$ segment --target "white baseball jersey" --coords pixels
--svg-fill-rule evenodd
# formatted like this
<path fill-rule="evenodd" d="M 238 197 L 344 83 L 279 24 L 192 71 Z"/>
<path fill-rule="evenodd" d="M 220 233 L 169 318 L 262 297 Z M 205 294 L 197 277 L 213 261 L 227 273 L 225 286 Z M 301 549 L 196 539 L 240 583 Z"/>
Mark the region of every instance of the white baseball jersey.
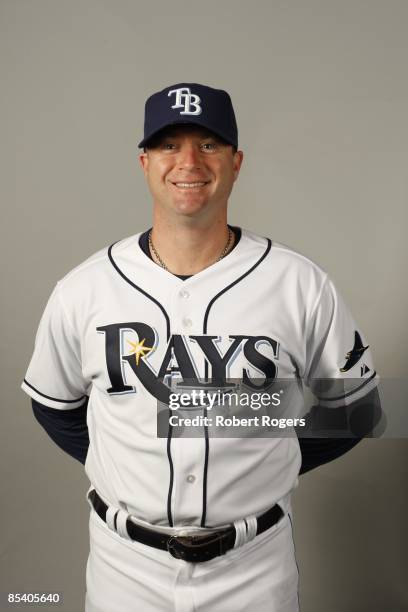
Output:
<path fill-rule="evenodd" d="M 263 375 L 302 379 L 307 386 L 315 379 L 350 378 L 352 385 L 343 396 L 330 397 L 330 386 L 321 392 L 321 401 L 332 407 L 349 403 L 367 394 L 377 382 L 368 344 L 326 273 L 309 259 L 287 247 L 244 230 L 240 240 L 228 256 L 184 281 L 155 264 L 139 247 L 139 233 L 95 254 L 57 283 L 40 322 L 33 355 L 22 388 L 35 400 L 60 411 L 80 407 L 89 395 L 88 420 L 90 443 L 85 468 L 92 485 L 109 504 L 123 508 L 139 519 L 158 526 L 220 526 L 264 511 L 279 501 L 284 505 L 297 481 L 301 460 L 297 438 L 192 438 L 157 438 L 157 402 L 167 395 L 163 378 L 169 375 L 181 379 L 201 378 L 205 376 L 258 378 Z M 357 339 L 363 350 L 353 352 Z"/>

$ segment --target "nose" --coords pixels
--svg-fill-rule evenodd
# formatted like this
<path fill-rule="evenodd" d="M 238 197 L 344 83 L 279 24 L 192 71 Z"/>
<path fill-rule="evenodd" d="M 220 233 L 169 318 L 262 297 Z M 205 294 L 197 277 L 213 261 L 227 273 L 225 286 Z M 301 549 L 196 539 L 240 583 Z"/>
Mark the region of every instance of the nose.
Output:
<path fill-rule="evenodd" d="M 177 162 L 179 169 L 199 169 L 202 163 L 201 152 L 198 146 L 191 143 L 185 143 L 180 148 L 178 157 Z"/>

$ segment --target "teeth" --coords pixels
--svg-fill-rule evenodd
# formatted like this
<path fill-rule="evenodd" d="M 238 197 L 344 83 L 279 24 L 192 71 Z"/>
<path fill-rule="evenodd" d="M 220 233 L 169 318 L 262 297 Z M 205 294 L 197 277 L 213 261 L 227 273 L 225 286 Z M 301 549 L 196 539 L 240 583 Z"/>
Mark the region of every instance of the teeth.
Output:
<path fill-rule="evenodd" d="M 192 183 L 175 183 L 177 187 L 188 188 L 192 188 L 202 186 L 206 184 L 205 182 L 196 182 Z"/>

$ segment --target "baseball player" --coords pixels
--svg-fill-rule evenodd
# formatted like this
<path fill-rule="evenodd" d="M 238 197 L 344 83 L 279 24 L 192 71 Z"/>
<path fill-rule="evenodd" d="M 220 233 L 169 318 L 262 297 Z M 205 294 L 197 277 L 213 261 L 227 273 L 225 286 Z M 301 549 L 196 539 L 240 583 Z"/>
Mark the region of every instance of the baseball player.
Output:
<path fill-rule="evenodd" d="M 168 405 L 170 391 L 179 385 L 197 384 L 201 381 L 238 379 L 253 387 L 255 380 L 280 378 L 301 381 L 315 392 L 321 406 L 334 407 L 375 401 L 377 380 L 368 343 L 326 272 L 306 257 L 277 242 L 227 223 L 227 203 L 243 161 L 232 102 L 227 92 L 195 83 L 178 83 L 147 98 L 140 163 L 153 199 L 153 228 L 135 234 L 99 251 L 60 280 L 50 297 L 39 326 L 34 351 L 22 388 L 32 399 L 35 415 L 59 446 L 84 463 L 91 484 L 87 496 L 90 507 L 90 551 L 87 567 L 86 612 L 177 611 L 194 612 L 295 612 L 299 609 L 298 576 L 292 533 L 291 495 L 301 473 L 344 453 L 360 439 L 306 441 L 302 457 L 298 437 L 211 437 L 205 425 L 197 438 L 178 437 L 169 421 L 165 437 L 158 437 L 158 405 Z M 329 386 L 317 387 L 314 381 L 324 379 L 347 381 L 343 394 Z"/>

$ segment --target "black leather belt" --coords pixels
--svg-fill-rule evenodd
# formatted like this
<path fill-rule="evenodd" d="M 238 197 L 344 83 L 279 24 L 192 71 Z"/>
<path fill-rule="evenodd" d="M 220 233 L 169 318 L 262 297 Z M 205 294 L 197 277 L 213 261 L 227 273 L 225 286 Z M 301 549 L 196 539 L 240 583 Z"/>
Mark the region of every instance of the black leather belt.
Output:
<path fill-rule="evenodd" d="M 149 529 L 136 524 L 127 518 L 126 527 L 131 539 L 156 548 L 168 551 L 173 557 L 189 562 L 204 562 L 224 554 L 234 547 L 236 535 L 235 527 L 233 526 L 203 535 L 179 536 L 170 535 Z M 283 517 L 284 513 L 279 504 L 275 505 L 257 518 L 257 536 L 274 525 Z M 94 509 L 101 519 L 106 523 L 106 514 L 108 507 L 94 489 L 88 495 Z M 115 529 L 117 515 L 113 518 Z"/>

